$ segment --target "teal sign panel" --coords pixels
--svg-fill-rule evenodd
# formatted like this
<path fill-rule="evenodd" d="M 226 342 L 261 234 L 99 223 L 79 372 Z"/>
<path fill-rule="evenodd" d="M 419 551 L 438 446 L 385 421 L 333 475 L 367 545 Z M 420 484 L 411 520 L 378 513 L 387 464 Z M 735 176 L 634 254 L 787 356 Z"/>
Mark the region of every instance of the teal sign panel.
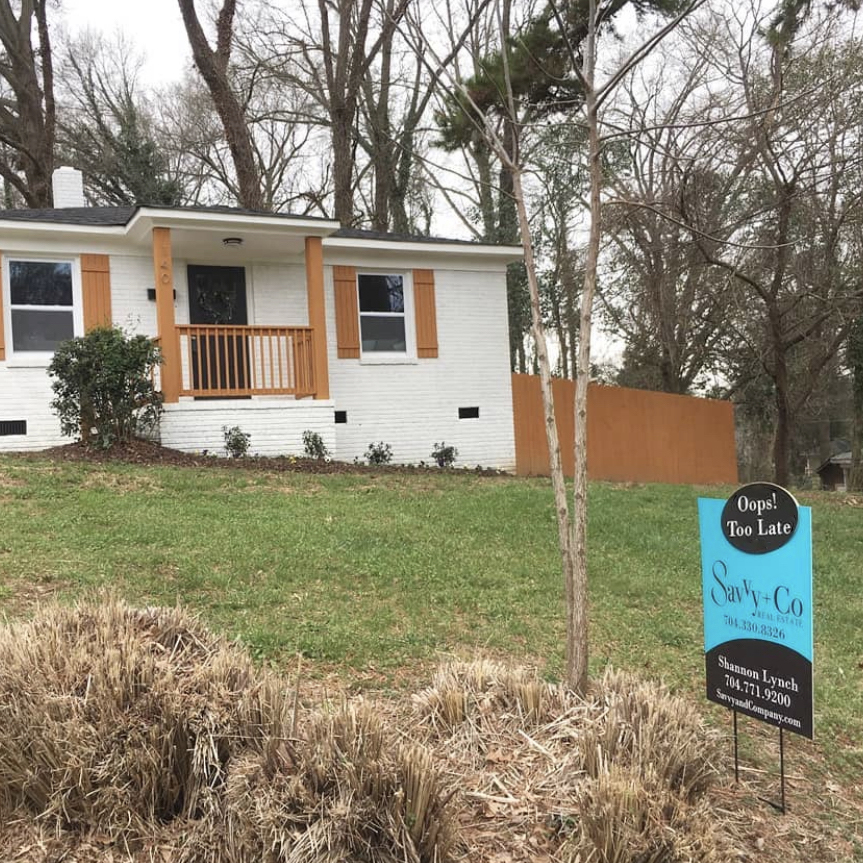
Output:
<path fill-rule="evenodd" d="M 701 548 L 707 697 L 710 701 L 812 739 L 813 735 L 813 614 L 811 509 L 798 506 L 787 490 L 766 483 L 743 486 L 727 501 L 703 498 L 698 501 Z"/>

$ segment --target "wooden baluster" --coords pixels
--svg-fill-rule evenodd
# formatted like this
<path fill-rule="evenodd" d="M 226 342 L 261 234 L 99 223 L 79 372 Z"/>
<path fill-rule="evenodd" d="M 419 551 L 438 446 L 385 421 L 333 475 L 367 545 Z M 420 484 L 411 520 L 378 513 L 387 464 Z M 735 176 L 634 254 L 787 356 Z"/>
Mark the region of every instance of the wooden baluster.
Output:
<path fill-rule="evenodd" d="M 238 353 L 238 344 L 241 338 L 239 331 L 235 331 L 229 342 L 230 346 L 230 360 L 228 365 L 233 368 L 233 388 L 238 392 L 242 389 L 241 385 L 241 379 L 239 374 Z M 242 381 L 244 386 L 246 381 Z"/>
<path fill-rule="evenodd" d="M 288 331 L 283 331 L 278 334 L 277 341 L 278 376 L 279 380 L 279 391 L 283 393 L 288 391 L 290 379 L 289 369 L 285 370 L 283 362 L 283 339 L 286 339 Z"/>
<path fill-rule="evenodd" d="M 228 328 L 222 327 L 217 339 L 218 347 L 216 354 L 217 374 L 220 391 L 227 393 L 229 390 L 229 383 L 226 371 L 226 355 L 228 335 Z"/>
<path fill-rule="evenodd" d="M 204 390 L 203 384 L 204 380 L 204 367 L 206 348 L 201 337 L 200 328 L 190 329 L 190 334 L 196 339 L 197 349 L 197 367 L 198 373 L 196 386 L 192 386 L 196 395 L 201 394 Z"/>
<path fill-rule="evenodd" d="M 250 333 L 251 356 L 250 360 L 251 378 L 251 388 L 256 391 L 258 388 L 258 331 L 255 327 Z"/>

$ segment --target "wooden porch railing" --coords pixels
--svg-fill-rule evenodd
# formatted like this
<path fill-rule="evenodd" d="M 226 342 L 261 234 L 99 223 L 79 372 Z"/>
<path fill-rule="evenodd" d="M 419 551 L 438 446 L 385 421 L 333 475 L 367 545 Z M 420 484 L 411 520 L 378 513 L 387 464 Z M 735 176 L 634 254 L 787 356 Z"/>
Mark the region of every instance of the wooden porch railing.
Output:
<path fill-rule="evenodd" d="M 179 338 L 182 369 L 180 396 L 211 396 L 292 395 L 299 397 L 315 395 L 313 351 L 313 329 L 308 327 L 204 325 L 177 325 L 176 330 Z"/>

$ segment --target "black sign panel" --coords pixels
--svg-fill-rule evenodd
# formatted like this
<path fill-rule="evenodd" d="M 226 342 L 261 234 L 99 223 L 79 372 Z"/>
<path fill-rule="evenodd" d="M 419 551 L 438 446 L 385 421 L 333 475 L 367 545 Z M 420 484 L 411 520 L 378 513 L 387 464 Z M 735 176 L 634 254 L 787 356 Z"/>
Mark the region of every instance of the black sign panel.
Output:
<path fill-rule="evenodd" d="M 738 639 L 717 646 L 705 654 L 706 664 L 707 698 L 712 701 L 778 727 L 795 732 L 811 739 L 813 735 L 812 704 L 812 662 L 796 652 L 778 644 L 756 639 Z"/>
<path fill-rule="evenodd" d="M 798 520 L 798 504 L 790 493 L 779 486 L 768 483 L 754 483 L 743 486 L 733 493 L 723 508 L 721 524 L 723 535 L 734 547 L 748 554 L 764 554 L 777 550 L 790 541 L 796 529 Z"/>

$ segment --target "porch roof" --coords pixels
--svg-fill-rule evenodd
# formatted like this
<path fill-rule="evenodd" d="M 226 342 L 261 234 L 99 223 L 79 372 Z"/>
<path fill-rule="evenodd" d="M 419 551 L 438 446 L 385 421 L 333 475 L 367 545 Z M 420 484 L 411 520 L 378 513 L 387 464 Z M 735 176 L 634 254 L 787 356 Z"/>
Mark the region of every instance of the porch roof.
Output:
<path fill-rule="evenodd" d="M 303 253 L 305 237 L 321 237 L 329 249 L 375 248 L 403 251 L 430 251 L 436 246 L 458 254 L 488 256 L 514 261 L 522 257 L 521 247 L 478 243 L 470 240 L 397 234 L 370 230 L 341 228 L 338 222 L 326 218 L 257 211 L 239 208 L 193 206 L 157 207 L 133 206 L 0 210 L 0 232 L 20 235 L 34 234 L 44 239 L 60 235 L 67 237 L 92 235 L 128 242 L 141 247 L 149 246 L 153 227 L 170 227 L 173 252 L 179 257 L 230 262 L 236 259 L 241 249 L 243 258 L 276 259 Z M 237 237 L 243 242 L 238 246 L 226 246 L 222 241 L 229 237 Z"/>
<path fill-rule="evenodd" d="M 263 259 L 302 255 L 306 237 L 326 237 L 338 230 L 339 224 L 329 219 L 276 213 L 267 213 L 230 207 L 84 207 L 20 210 L 0 210 L 0 231 L 21 234 L 28 232 L 45 238 L 61 235 L 66 237 L 86 235 L 115 238 L 142 248 L 150 247 L 153 227 L 171 228 L 173 252 L 176 256 L 212 261 L 229 262 L 235 260 L 240 247 L 244 256 Z M 222 242 L 228 237 L 237 238 L 242 242 L 236 246 L 227 246 Z"/>

